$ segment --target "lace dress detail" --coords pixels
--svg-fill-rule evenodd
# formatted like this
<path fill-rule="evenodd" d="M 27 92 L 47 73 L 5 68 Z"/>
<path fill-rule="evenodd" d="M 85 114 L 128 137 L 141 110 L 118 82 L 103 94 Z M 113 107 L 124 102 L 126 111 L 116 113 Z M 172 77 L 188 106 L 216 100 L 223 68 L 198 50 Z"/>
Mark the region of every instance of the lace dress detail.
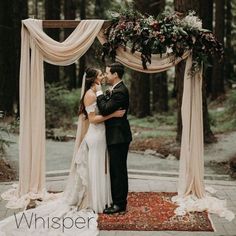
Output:
<path fill-rule="evenodd" d="M 96 112 L 96 108 L 97 108 L 96 102 L 94 102 L 94 103 L 90 105 L 85 107 L 86 111 L 88 114 L 92 112 Z"/>

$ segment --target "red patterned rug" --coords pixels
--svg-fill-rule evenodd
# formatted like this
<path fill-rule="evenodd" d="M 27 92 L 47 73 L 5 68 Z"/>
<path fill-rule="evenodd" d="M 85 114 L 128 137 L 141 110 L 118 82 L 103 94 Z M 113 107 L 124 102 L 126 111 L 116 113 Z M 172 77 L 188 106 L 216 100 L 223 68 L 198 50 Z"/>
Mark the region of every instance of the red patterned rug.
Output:
<path fill-rule="evenodd" d="M 116 230 L 139 231 L 162 231 L 166 230 L 181 231 L 214 231 L 209 218 L 207 212 L 195 212 L 189 213 L 184 216 L 176 216 L 173 211 L 176 209 L 177 205 L 171 202 L 171 197 L 178 193 L 156 192 L 130 192 L 128 196 L 128 206 L 126 214 L 117 214 L 119 213 L 113 215 L 99 214 L 98 222 L 98 226 L 100 230 Z"/>

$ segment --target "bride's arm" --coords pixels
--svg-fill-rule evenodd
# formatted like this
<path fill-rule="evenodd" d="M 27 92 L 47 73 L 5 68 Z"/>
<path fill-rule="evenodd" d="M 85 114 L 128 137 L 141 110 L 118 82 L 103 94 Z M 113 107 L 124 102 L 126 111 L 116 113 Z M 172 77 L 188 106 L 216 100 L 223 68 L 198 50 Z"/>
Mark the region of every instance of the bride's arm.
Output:
<path fill-rule="evenodd" d="M 88 118 L 90 123 L 100 123 L 106 120 L 110 119 L 114 117 L 121 117 L 125 114 L 125 110 L 118 110 L 114 112 L 113 113 L 106 116 L 98 115 L 95 114 L 95 111 L 89 112 L 88 114 Z M 92 105 L 96 100 L 96 95 L 88 92 L 85 97 L 84 102 L 84 103 L 86 107 Z"/>
<path fill-rule="evenodd" d="M 118 110 L 111 114 L 106 116 L 98 115 L 95 114 L 95 112 L 91 112 L 88 114 L 88 118 L 90 123 L 100 123 L 111 118 L 116 117 L 121 117 L 125 114 L 125 110 Z"/>

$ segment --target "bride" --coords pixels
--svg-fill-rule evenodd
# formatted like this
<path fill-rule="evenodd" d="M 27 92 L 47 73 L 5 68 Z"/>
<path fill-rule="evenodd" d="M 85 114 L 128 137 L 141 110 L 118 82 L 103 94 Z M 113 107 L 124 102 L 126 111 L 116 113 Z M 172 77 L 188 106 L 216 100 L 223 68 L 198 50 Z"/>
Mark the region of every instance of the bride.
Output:
<path fill-rule="evenodd" d="M 64 192 L 60 193 L 56 199 L 39 203 L 39 206 L 33 209 L 25 210 L 7 218 L 0 222 L 0 235 L 3 236 L 49 235 L 47 236 L 72 235 L 80 235 L 93 236 L 98 234 L 97 223 L 97 213 L 102 213 L 106 206 L 110 205 L 112 200 L 111 195 L 108 152 L 107 152 L 104 121 L 113 117 L 121 117 L 125 114 L 125 110 L 119 110 L 107 116 L 100 115 L 96 103 L 96 84 L 100 83 L 104 78 L 103 74 L 100 69 L 88 68 L 86 72 L 84 87 L 81 92 L 83 95 L 80 104 L 79 114 L 81 125 L 82 123 L 80 132 L 83 133 L 79 148 L 75 156 L 72 161 L 70 172 Z"/>

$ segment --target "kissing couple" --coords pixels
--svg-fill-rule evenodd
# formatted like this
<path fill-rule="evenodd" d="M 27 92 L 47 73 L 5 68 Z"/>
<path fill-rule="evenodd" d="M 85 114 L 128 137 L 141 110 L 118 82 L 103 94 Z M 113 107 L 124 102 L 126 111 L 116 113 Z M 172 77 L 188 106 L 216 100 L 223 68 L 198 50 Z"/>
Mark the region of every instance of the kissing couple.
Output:
<path fill-rule="evenodd" d="M 119 63 L 114 63 L 106 67 L 105 74 L 100 69 L 90 68 L 86 69 L 85 86 L 85 90 L 81 101 L 79 114 L 83 114 L 89 120 L 89 127 L 87 132 L 81 145 L 86 145 L 85 153 L 80 154 L 88 156 L 88 174 L 89 178 L 88 201 L 88 207 L 99 213 L 111 214 L 125 211 L 127 206 L 128 183 L 127 164 L 127 158 L 129 146 L 132 136 L 129 123 L 127 119 L 127 113 L 129 106 L 129 93 L 127 88 L 122 80 L 124 73 L 124 66 Z M 101 82 L 104 81 L 111 86 L 109 91 L 104 95 L 101 89 Z"/>

